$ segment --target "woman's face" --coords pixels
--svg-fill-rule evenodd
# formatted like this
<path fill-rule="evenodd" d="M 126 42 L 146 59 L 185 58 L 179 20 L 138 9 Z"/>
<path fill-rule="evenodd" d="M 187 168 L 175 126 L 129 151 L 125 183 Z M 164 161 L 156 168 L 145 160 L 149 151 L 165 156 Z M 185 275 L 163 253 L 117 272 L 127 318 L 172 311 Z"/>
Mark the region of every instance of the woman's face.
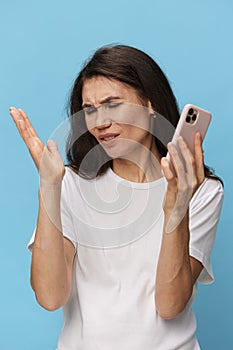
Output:
<path fill-rule="evenodd" d="M 146 106 L 142 102 L 133 88 L 116 80 L 111 80 L 101 76 L 97 76 L 86 80 L 84 83 L 82 92 L 83 108 L 85 112 L 85 118 L 88 130 L 97 140 L 105 150 L 110 157 L 115 158 L 129 157 L 130 153 L 138 151 L 142 145 L 150 149 L 153 138 L 150 132 L 152 126 L 152 119 L 149 115 L 153 113 L 150 103 Z"/>

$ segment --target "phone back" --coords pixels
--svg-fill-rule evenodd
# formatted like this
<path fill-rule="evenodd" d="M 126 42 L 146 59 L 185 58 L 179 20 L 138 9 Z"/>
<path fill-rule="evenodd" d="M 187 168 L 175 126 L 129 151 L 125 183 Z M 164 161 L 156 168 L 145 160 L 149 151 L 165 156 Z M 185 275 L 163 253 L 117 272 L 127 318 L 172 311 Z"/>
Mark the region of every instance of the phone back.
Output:
<path fill-rule="evenodd" d="M 203 140 L 205 136 L 211 119 L 211 113 L 201 108 L 191 104 L 187 104 L 183 110 L 175 132 L 172 140 L 176 145 L 178 136 L 182 136 L 192 152 L 194 154 L 194 142 L 195 134 L 199 131 Z"/>
<path fill-rule="evenodd" d="M 174 134 L 172 140 L 172 142 L 176 145 L 178 153 L 181 159 L 185 169 L 186 170 L 185 162 L 181 154 L 177 141 L 178 137 L 182 136 L 184 140 L 187 144 L 192 153 L 194 154 L 194 145 L 195 133 L 200 132 L 203 141 L 206 134 L 212 116 L 209 112 L 201 108 L 191 104 L 186 104 L 182 112 Z M 175 171 L 171 163 L 170 157 L 168 152 L 167 158 L 170 162 L 171 167 L 173 171 Z"/>

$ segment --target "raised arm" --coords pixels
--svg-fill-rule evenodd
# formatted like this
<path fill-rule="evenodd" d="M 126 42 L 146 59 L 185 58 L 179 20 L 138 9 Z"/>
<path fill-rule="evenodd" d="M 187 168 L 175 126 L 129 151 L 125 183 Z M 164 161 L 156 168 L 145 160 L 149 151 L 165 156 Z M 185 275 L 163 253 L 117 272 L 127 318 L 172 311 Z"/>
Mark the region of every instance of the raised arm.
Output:
<path fill-rule="evenodd" d="M 179 140 L 179 146 L 186 162 L 187 172 L 185 172 L 181 161 L 174 145 L 169 144 L 168 148 L 177 176 L 173 173 L 166 158 L 162 158 L 161 165 L 168 184 L 164 202 L 164 225 L 162 241 L 158 264 L 155 291 L 155 301 L 157 310 L 160 316 L 165 319 L 171 319 L 175 317 L 184 309 L 192 294 L 193 286 L 203 267 L 201 262 L 190 256 L 189 251 L 189 242 L 190 238 L 189 225 L 189 203 L 194 193 L 199 186 L 205 179 L 204 170 L 204 164 L 202 146 L 202 142 L 199 134 L 197 134 L 195 140 L 195 153 L 194 157 L 182 139 Z"/>
<path fill-rule="evenodd" d="M 32 250 L 31 277 L 31 284 L 39 304 L 46 309 L 52 311 L 64 305 L 67 301 L 71 290 L 72 270 L 73 261 L 75 253 L 75 249 L 72 243 L 62 236 L 60 208 L 61 184 L 65 172 L 65 168 L 62 160 L 59 154 L 56 143 L 52 140 L 48 140 L 45 147 L 34 129 L 29 119 L 23 110 L 10 107 L 10 113 L 21 136 L 26 145 L 39 172 L 40 180 L 40 185 L 38 193 L 39 201 L 39 207 L 36 234 Z"/>

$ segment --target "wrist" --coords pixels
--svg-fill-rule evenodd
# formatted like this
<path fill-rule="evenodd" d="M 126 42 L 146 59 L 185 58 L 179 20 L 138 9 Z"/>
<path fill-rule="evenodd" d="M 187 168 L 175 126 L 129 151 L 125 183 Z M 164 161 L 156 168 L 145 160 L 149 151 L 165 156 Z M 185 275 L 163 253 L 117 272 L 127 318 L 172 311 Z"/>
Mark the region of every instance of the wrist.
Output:
<path fill-rule="evenodd" d="M 54 182 L 43 181 L 45 180 L 40 180 L 39 189 L 41 192 L 46 193 L 47 191 L 49 192 L 53 191 L 51 192 L 60 192 L 61 190 L 62 185 L 62 181 L 56 182 L 52 183 Z"/>
<path fill-rule="evenodd" d="M 175 213 L 182 219 L 189 216 L 189 208 L 186 210 L 182 212 L 181 209 L 179 212 L 176 207 L 176 209 L 172 208 L 172 209 L 163 208 L 164 216 L 167 219 L 172 215 Z"/>
<path fill-rule="evenodd" d="M 168 233 L 168 234 L 173 232 L 188 231 L 189 233 L 189 211 L 187 210 L 186 212 L 181 215 L 181 213 L 177 214 L 176 212 L 172 211 L 164 211 L 164 233 Z"/>
<path fill-rule="evenodd" d="M 57 188 L 61 187 L 62 183 L 62 177 L 57 178 L 53 177 L 55 178 L 49 177 L 51 178 L 47 179 L 40 177 L 40 187 L 42 188 L 46 188 L 50 189 L 48 188 L 54 189 L 52 188 Z"/>

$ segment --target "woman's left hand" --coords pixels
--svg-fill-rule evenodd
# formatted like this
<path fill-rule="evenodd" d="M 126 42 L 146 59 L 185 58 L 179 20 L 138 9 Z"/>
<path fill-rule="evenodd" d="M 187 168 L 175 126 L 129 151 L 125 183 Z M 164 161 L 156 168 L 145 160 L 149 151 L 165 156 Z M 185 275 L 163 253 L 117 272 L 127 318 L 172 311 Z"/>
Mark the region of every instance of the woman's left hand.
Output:
<path fill-rule="evenodd" d="M 194 143 L 195 147 L 194 156 L 181 136 L 178 139 L 178 145 L 185 161 L 186 171 L 178 153 L 175 145 L 171 143 L 168 144 L 168 152 L 169 152 L 171 161 L 175 170 L 175 174 L 171 168 L 168 160 L 164 156 L 161 160 L 161 166 L 167 181 L 167 189 L 164 200 L 163 207 L 165 215 L 165 219 L 166 223 L 165 230 L 168 233 L 172 232 L 179 224 L 187 213 L 188 213 L 189 203 L 193 195 L 205 178 L 204 167 L 204 153 L 202 147 L 202 141 L 200 133 L 196 133 Z"/>

